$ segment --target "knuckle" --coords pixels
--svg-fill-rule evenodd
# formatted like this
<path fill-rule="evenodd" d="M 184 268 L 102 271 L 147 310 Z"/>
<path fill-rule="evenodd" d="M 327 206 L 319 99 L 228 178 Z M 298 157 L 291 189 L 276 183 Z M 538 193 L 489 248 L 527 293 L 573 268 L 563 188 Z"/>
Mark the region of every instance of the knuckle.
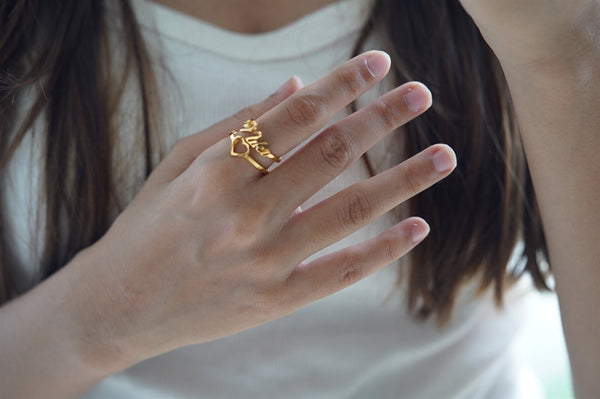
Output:
<path fill-rule="evenodd" d="M 338 283 L 342 286 L 348 286 L 353 284 L 359 281 L 363 278 L 364 272 L 363 267 L 353 261 L 349 261 L 340 268 L 338 272 Z"/>
<path fill-rule="evenodd" d="M 343 197 L 343 204 L 338 213 L 338 222 L 343 231 L 348 230 L 353 230 L 366 224 L 372 218 L 372 205 L 368 197 L 364 192 L 355 190 Z"/>
<path fill-rule="evenodd" d="M 293 305 L 288 297 L 288 293 L 280 286 L 276 285 L 261 285 L 252 299 L 248 303 L 249 308 L 253 315 L 258 318 L 262 323 L 273 319 L 287 312 Z"/>
<path fill-rule="evenodd" d="M 254 105 L 251 105 L 239 110 L 234 114 L 232 118 L 235 120 L 240 121 L 240 123 L 243 123 L 243 121 L 247 121 L 249 119 L 255 119 L 259 116 L 258 111 Z"/>
<path fill-rule="evenodd" d="M 198 154 L 193 151 L 194 146 L 190 144 L 192 143 L 191 138 L 187 137 L 183 138 L 179 138 L 173 145 L 168 152 L 167 157 L 169 160 L 181 165 L 187 165 L 191 164 Z"/>
<path fill-rule="evenodd" d="M 171 154 L 175 154 L 177 156 L 183 156 L 187 154 L 188 154 L 190 146 L 189 145 L 189 138 L 187 137 L 182 137 L 184 138 L 180 138 L 175 142 L 171 148 L 170 152 Z"/>
<path fill-rule="evenodd" d="M 387 264 L 391 263 L 396 260 L 399 256 L 397 247 L 398 247 L 396 240 L 391 237 L 382 237 L 382 250 L 381 252 L 384 258 L 384 262 Z"/>
<path fill-rule="evenodd" d="M 322 137 L 319 143 L 319 148 L 321 157 L 328 169 L 332 168 L 334 172 L 345 169 L 350 162 L 354 151 L 352 142 L 344 132 L 338 128 L 330 127 L 326 133 L 321 136 Z"/>
<path fill-rule="evenodd" d="M 251 239 L 255 241 L 259 239 L 257 232 L 262 231 L 269 222 L 273 207 L 271 203 L 267 200 L 257 200 L 252 203 L 252 206 L 248 206 L 244 203 L 236 205 L 230 215 L 230 225 L 229 227 L 231 236 L 237 239 Z"/>
<path fill-rule="evenodd" d="M 372 104 L 374 113 L 379 121 L 380 121 L 381 125 L 386 131 L 390 131 L 396 128 L 398 124 L 398 119 L 397 112 L 384 101 L 382 100 L 378 100 Z"/>
<path fill-rule="evenodd" d="M 244 211 L 238 214 L 238 225 L 244 225 L 246 229 L 255 230 L 261 228 L 264 224 L 268 216 L 270 208 L 263 201 L 258 201 L 252 204 L 252 210 L 248 210 L 246 206 Z"/>
<path fill-rule="evenodd" d="M 337 77 L 339 86 L 343 88 L 350 96 L 354 97 L 358 97 L 362 92 L 367 85 L 367 80 L 369 76 L 371 76 L 365 66 L 360 67 L 355 67 L 347 70 L 341 71 Z"/>
<path fill-rule="evenodd" d="M 402 171 L 403 180 L 405 181 L 405 184 L 408 189 L 410 194 L 414 195 L 421 191 L 416 169 L 412 166 L 402 165 L 401 169 Z"/>
<path fill-rule="evenodd" d="M 288 115 L 288 118 L 293 125 L 300 126 L 312 125 L 318 122 L 321 118 L 323 114 L 324 102 L 322 98 L 316 95 L 305 95 L 292 96 L 289 100 L 285 102 L 285 109 Z"/>
<path fill-rule="evenodd" d="M 252 315 L 252 318 L 256 319 L 261 322 L 265 322 L 273 319 L 277 311 L 277 301 L 275 301 L 273 297 L 265 293 L 257 293 L 252 299 L 247 302 L 246 306 L 246 310 L 244 312 Z"/>

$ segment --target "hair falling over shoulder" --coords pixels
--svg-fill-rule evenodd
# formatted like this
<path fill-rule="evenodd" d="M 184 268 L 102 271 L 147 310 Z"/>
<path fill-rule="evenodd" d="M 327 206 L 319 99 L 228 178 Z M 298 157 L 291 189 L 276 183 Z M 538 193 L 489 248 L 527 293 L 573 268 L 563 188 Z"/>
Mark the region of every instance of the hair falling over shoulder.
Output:
<path fill-rule="evenodd" d="M 42 121 L 44 137 L 44 162 L 41 191 L 45 204 L 42 217 L 45 222 L 41 235 L 44 240 L 40 268 L 41 280 L 55 272 L 79 251 L 99 239 L 111 225 L 109 205 L 115 203 L 112 163 L 112 143 L 116 135 L 110 123 L 128 74 L 135 73 L 141 91 L 143 124 L 140 128 L 140 141 L 146 144 L 146 175 L 150 170 L 150 96 L 154 83 L 149 60 L 131 5 L 127 0 L 104 0 L 50 2 L 43 0 L 7 0 L 0 3 L 0 174 L 4 171 L 13 154 L 38 119 Z M 112 71 L 111 52 L 108 46 L 108 33 L 118 27 L 127 58 L 121 63 L 123 71 Z M 5 300 L 16 295 L 10 266 L 5 255 L 0 259 L 2 272 L 0 288 Z M 29 100 L 25 112 L 19 108 L 25 97 Z M 5 244 L 4 230 L 0 229 L 0 243 Z"/>
<path fill-rule="evenodd" d="M 442 142 L 450 145 L 457 153 L 458 167 L 451 176 L 410 200 L 410 213 L 422 217 L 432 225 L 430 236 L 409 254 L 408 289 L 408 306 L 419 319 L 435 314 L 442 323 L 448 319 L 459 287 L 468 279 L 479 278 L 481 290 L 493 286 L 496 301 L 500 306 L 506 285 L 524 273 L 529 273 L 538 289 L 548 289 L 547 250 L 541 220 L 509 90 L 499 62 L 484 40 L 476 26 L 457 0 L 432 0 L 410 1 L 378 0 L 356 46 L 357 52 L 371 33 L 379 34 L 392 58 L 392 68 L 398 83 L 416 79 L 427 84 L 433 94 L 434 104 L 432 109 L 407 125 L 402 139 L 407 157 L 434 143 Z M 516 255 L 519 259 L 516 269 L 507 270 L 510 258 Z M 512 253 L 516 248 L 521 248 L 519 253 Z"/>
<path fill-rule="evenodd" d="M 441 142 L 452 145 L 459 160 L 459 167 L 450 177 L 410 201 L 410 212 L 426 219 L 431 226 L 430 236 L 410 253 L 408 276 L 409 309 L 421 320 L 435 315 L 441 323 L 449 318 L 458 289 L 467 279 L 480 278 L 482 289 L 492 285 L 499 305 L 507 281 L 529 272 L 538 288 L 546 289 L 547 272 L 543 266 L 547 253 L 541 222 L 510 96 L 500 65 L 458 0 L 434 0 L 412 1 L 378 0 L 356 46 L 357 53 L 371 34 L 379 35 L 392 58 L 393 72 L 398 83 L 410 80 L 422 80 L 432 90 L 435 101 L 433 109 L 406 126 L 403 141 L 406 157 L 431 144 Z M 98 240 L 111 225 L 109 205 L 114 203 L 115 190 L 111 156 L 115 133 L 110 123 L 127 75 L 133 72 L 140 90 L 142 122 L 138 134 L 145 147 L 146 175 L 151 169 L 151 113 L 156 106 L 152 100 L 156 84 L 151 61 L 129 0 L 68 0 L 57 2 L 38 0 L 7 0 L 0 3 L 0 175 L 4 172 L 12 156 L 37 119 L 42 118 L 45 138 L 42 197 L 45 202 L 41 278 L 47 277 L 69 261 L 77 252 Z M 0 208 L 0 293 L 3 301 L 18 295 L 4 249 L 5 240 Z M 112 71 L 107 40 L 116 18 L 121 29 L 117 33 L 125 47 L 124 71 Z M 523 243 L 519 268 L 507 272 L 507 265 L 517 242 Z M 33 94 L 33 100 L 24 112 L 17 109 L 24 96 Z"/>

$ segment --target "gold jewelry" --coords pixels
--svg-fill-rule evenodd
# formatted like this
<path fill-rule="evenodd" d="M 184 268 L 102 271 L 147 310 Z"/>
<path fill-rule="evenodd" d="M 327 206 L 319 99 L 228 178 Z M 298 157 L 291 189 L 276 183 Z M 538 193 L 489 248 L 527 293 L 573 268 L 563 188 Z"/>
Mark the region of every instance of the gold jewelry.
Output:
<path fill-rule="evenodd" d="M 251 149 L 254 149 L 261 156 L 272 160 L 275 162 L 280 162 L 280 158 L 271 153 L 268 147 L 268 142 L 264 141 L 260 141 L 263 137 L 262 132 L 258 130 L 258 125 L 256 121 L 252 119 L 245 122 L 239 132 L 234 130 L 230 132 L 231 146 L 230 155 L 236 157 L 242 157 L 249 161 L 252 165 L 264 174 L 270 173 L 269 171 L 258 162 L 250 155 Z M 243 152 L 236 151 L 237 144 L 241 144 L 244 148 Z"/>

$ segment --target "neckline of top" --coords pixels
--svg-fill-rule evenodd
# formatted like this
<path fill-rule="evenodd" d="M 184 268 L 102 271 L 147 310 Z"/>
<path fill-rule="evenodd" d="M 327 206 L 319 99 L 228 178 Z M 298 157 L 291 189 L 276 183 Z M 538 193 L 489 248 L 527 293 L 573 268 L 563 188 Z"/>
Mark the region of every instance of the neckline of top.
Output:
<path fill-rule="evenodd" d="M 293 58 L 323 49 L 343 38 L 360 30 L 368 18 L 371 2 L 367 0 L 343 0 L 332 3 L 310 13 L 283 27 L 267 32 L 255 34 L 247 34 L 229 31 L 209 23 L 147 0 L 133 0 L 133 5 L 139 22 L 142 27 L 183 43 L 227 58 L 249 62 L 260 62 L 281 60 Z"/>

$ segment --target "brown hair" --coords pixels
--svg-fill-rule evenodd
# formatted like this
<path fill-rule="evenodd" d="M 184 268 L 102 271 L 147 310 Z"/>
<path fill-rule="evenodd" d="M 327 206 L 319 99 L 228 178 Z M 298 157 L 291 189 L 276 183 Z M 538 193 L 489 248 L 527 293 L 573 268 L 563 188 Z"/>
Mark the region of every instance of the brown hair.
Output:
<path fill-rule="evenodd" d="M 501 304 L 506 281 L 528 271 L 538 289 L 547 289 L 547 274 L 543 268 L 547 250 L 540 217 L 509 90 L 499 62 L 458 0 L 423 0 L 419 1 L 377 1 L 368 22 L 361 33 L 355 52 L 362 46 L 370 33 L 375 32 L 384 39 L 385 46 L 392 58 L 393 71 L 398 82 L 416 80 L 425 82 L 432 91 L 434 102 L 433 109 L 408 124 L 403 135 L 405 152 L 408 157 L 434 143 L 441 142 L 449 144 L 456 152 L 459 164 L 453 174 L 410 201 L 410 213 L 424 217 L 432 226 L 430 236 L 409 254 L 409 307 L 422 320 L 434 312 L 443 321 L 449 317 L 458 289 L 468 278 L 479 277 L 481 290 L 493 285 L 497 303 Z M 507 264 L 519 239 L 524 242 L 517 268 L 507 271 Z"/>
<path fill-rule="evenodd" d="M 529 272 L 538 288 L 548 288 L 542 264 L 546 249 L 541 223 L 507 85 L 498 62 L 458 0 L 434 0 L 412 1 L 378 0 L 355 48 L 360 49 L 369 35 L 376 34 L 382 38 L 393 60 L 393 71 L 398 82 L 415 79 L 425 82 L 434 93 L 434 108 L 405 127 L 404 144 L 406 155 L 410 155 L 433 143 L 449 143 L 457 152 L 459 167 L 449 178 L 410 201 L 410 212 L 425 218 L 433 226 L 430 236 L 411 253 L 409 275 L 409 307 L 421 320 L 435 313 L 442 322 L 448 318 L 458 289 L 466 279 L 480 276 L 482 289 L 492 285 L 500 304 L 507 276 Z M 37 118 L 43 115 L 45 131 L 44 199 L 46 204 L 44 242 L 42 264 L 43 278 L 55 272 L 80 250 L 92 244 L 106 231 L 110 223 L 109 205 L 114 204 L 115 192 L 111 154 L 116 133 L 110 124 L 127 74 L 111 71 L 108 39 L 107 4 L 115 5 L 122 30 L 119 34 L 126 48 L 124 70 L 135 72 L 142 99 L 140 138 L 145 144 L 146 175 L 151 167 L 150 131 L 151 95 L 155 87 L 150 59 L 128 0 L 46 2 L 42 0 L 8 0 L 0 5 L 0 171 L 4 171 L 12 155 Z M 5 299 L 18 294 L 12 288 L 10 268 L 5 257 L 0 257 L 2 294 Z M 35 99 L 24 118 L 17 118 L 17 106 L 28 90 L 35 90 Z M 518 240 L 524 241 L 519 268 L 507 273 L 508 261 Z M 0 240 L 4 233 L 0 218 Z"/>
<path fill-rule="evenodd" d="M 116 136 L 110 123 L 129 72 L 134 72 L 139 82 L 143 120 L 139 133 L 141 142 L 145 142 L 146 174 L 150 172 L 150 99 L 154 84 L 149 58 L 131 7 L 128 1 L 90 1 L 68 0 L 57 2 L 41 0 L 13 0 L 0 3 L 0 158 L 0 174 L 4 171 L 11 157 L 38 117 L 43 117 L 45 138 L 44 153 L 43 197 L 45 201 L 44 245 L 41 261 L 41 278 L 47 277 L 65 264 L 79 251 L 99 239 L 110 226 L 110 206 L 116 203 L 112 165 L 112 147 Z M 108 17 L 113 17 L 112 12 L 120 19 L 119 23 L 111 23 L 109 27 L 123 29 L 119 33 L 125 46 L 126 59 L 120 71 L 114 71 L 108 46 Z M 1 270 L 0 289 L 4 299 L 17 295 L 5 251 L 0 250 Z M 24 118 L 17 121 L 17 114 L 24 98 L 33 95 L 34 99 Z M 0 229 L 0 249 L 4 243 L 4 229 Z"/>

